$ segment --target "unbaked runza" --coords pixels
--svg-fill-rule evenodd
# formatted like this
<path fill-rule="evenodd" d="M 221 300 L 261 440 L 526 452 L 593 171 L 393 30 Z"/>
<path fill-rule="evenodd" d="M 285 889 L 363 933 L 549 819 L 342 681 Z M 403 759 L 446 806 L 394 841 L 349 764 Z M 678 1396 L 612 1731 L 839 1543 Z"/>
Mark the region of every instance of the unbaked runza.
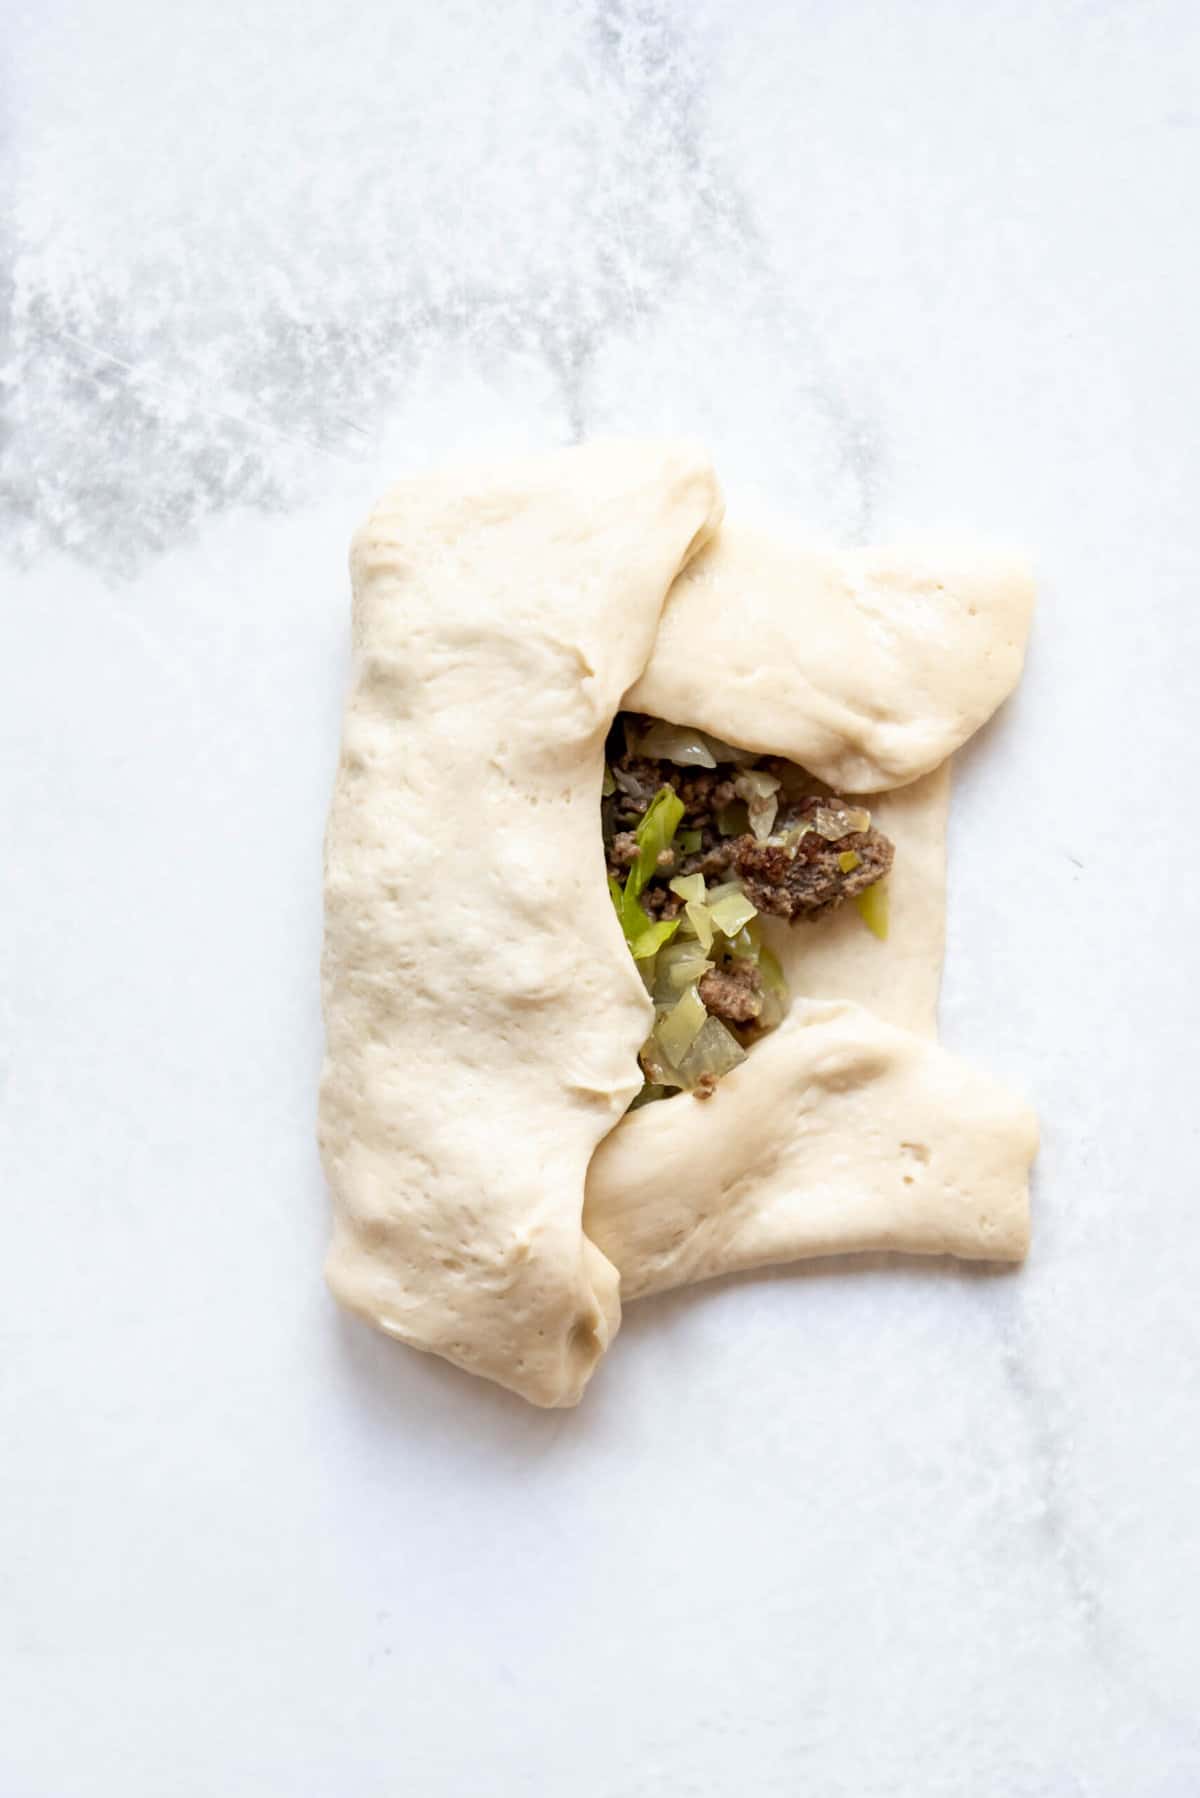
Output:
<path fill-rule="evenodd" d="M 936 1043 L 935 1010 L 942 955 L 948 758 L 991 714 L 1020 676 L 1033 589 L 1020 561 L 948 547 L 837 552 L 724 518 L 710 458 L 690 442 L 612 441 L 502 464 L 451 467 L 395 485 L 354 538 L 353 672 L 326 845 L 323 998 L 327 1043 L 320 1090 L 320 1147 L 335 1206 L 326 1277 L 338 1299 L 389 1334 L 549 1406 L 574 1404 L 618 1329 L 622 1300 L 764 1263 L 870 1248 L 1015 1261 L 1025 1254 L 1036 1123 L 1027 1106 Z M 792 1011 L 703 1104 L 685 1096 L 628 1112 L 654 1010 L 609 900 L 598 817 L 607 731 L 621 706 L 789 758 L 842 792 L 864 793 L 896 845 L 889 940 L 878 943 L 850 912 L 788 939 Z"/>

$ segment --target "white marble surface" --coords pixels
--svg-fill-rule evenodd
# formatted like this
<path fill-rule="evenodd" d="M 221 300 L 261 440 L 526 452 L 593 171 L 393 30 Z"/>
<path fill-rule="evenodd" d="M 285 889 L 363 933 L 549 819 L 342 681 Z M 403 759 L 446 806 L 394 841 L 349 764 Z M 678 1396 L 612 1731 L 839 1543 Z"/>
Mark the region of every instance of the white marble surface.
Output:
<path fill-rule="evenodd" d="M 195 4 L 42 0 L 6 14 L 4 575 L 0 625 L 0 1160 L 6 1239 L 0 1266 L 0 1791 L 4 1798 L 786 1797 L 1191 1798 L 1200 1790 L 1200 1249 L 1196 773 L 1200 265 L 1195 231 L 1200 15 L 1190 1 L 875 0 L 640 0 Z M 1024 690 L 964 761 L 955 810 L 945 1036 L 1030 1089 L 1045 1116 L 1032 1261 L 1018 1277 L 885 1262 L 740 1281 L 635 1309 L 580 1412 L 547 1416 L 342 1321 L 319 1283 L 326 1206 L 313 1146 L 320 839 L 345 668 L 345 536 L 390 474 L 455 445 L 554 442 L 613 428 L 702 432 L 725 475 L 852 539 L 949 521 L 1030 545 L 1045 593 Z"/>

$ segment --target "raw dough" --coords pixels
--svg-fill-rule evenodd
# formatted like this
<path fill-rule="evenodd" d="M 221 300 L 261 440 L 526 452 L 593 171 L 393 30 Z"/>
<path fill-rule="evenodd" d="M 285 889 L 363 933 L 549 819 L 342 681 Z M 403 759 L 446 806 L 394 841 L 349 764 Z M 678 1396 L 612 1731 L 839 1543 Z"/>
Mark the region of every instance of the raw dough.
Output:
<path fill-rule="evenodd" d="M 620 1269 L 622 1298 L 631 1299 L 718 1274 L 809 1256 L 875 1249 L 1019 1261 L 1028 1246 L 1027 1170 L 1037 1147 L 1036 1123 L 1028 1110 L 991 1080 L 927 1039 L 896 1028 L 853 1003 L 800 1001 L 782 1025 L 721 1083 L 718 1103 L 663 1102 L 633 1112 L 600 1146 L 589 1169 L 584 1223 L 588 1234 Z"/>
<path fill-rule="evenodd" d="M 866 796 L 873 820 L 899 847 L 889 879 L 889 931 L 883 942 L 864 929 L 856 908 L 846 905 L 813 925 L 802 921 L 791 927 L 775 920 L 764 920 L 766 932 L 784 967 L 793 996 L 834 996 L 858 1001 L 884 1019 L 931 1037 L 937 1033 L 937 1008 L 944 951 L 946 834 L 951 782 L 950 761 L 899 790 Z"/>
<path fill-rule="evenodd" d="M 546 1404 L 573 1404 L 616 1329 L 624 1296 L 762 1261 L 871 1245 L 1012 1259 L 1024 1251 L 1033 1124 L 1027 1109 L 931 1043 L 941 956 L 946 771 L 931 772 L 1002 700 L 1018 675 L 1032 589 L 1021 567 L 993 557 L 798 550 L 756 531 L 719 530 L 723 503 L 706 455 L 690 445 L 614 442 L 492 468 L 446 469 L 393 488 L 354 541 L 356 664 L 327 839 L 321 1147 L 336 1206 L 327 1275 L 337 1297 L 390 1333 Z M 878 945 L 852 917 L 792 932 L 786 949 L 796 990 L 842 1003 L 800 1004 L 705 1106 L 683 1097 L 624 1117 L 653 1012 L 608 901 L 598 811 L 605 731 L 626 694 L 628 703 L 752 747 L 788 753 L 843 789 L 914 784 L 874 807 L 898 845 L 890 942 Z"/>
<path fill-rule="evenodd" d="M 900 787 L 937 767 L 991 715 L 1019 678 L 1033 603 L 1033 581 L 1024 561 L 958 545 L 839 550 L 795 544 L 760 527 L 728 524 L 675 584 L 664 611 L 649 664 L 628 697 L 629 708 L 706 729 L 745 748 L 787 756 L 845 793 Z"/>
<path fill-rule="evenodd" d="M 550 1405 L 574 1403 L 619 1322 L 618 1272 L 581 1232 L 584 1180 L 589 1159 L 642 1083 L 636 1058 L 652 1009 L 612 911 L 598 820 L 605 734 L 623 693 L 647 662 L 665 595 L 680 568 L 720 522 L 721 498 L 706 455 L 686 446 L 599 445 L 498 469 L 458 470 L 401 484 L 384 499 L 353 544 L 355 670 L 327 838 L 323 996 L 328 1045 L 321 1086 L 320 1143 L 336 1209 L 326 1277 L 338 1298 L 392 1334 Z"/>

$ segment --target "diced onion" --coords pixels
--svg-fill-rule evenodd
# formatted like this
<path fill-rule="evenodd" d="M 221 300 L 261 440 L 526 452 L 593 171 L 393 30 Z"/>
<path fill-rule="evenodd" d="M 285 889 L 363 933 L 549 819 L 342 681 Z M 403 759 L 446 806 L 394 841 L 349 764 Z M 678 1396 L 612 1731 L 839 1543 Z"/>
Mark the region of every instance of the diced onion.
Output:
<path fill-rule="evenodd" d="M 760 1011 L 755 1022 L 761 1031 L 771 1031 L 778 1027 L 787 1013 L 786 999 L 780 993 L 765 989 L 761 996 Z"/>
<path fill-rule="evenodd" d="M 728 950 L 735 959 L 757 962 L 761 946 L 761 930 L 757 919 L 753 919 L 728 940 Z"/>
<path fill-rule="evenodd" d="M 654 1035 L 661 1049 L 671 1064 L 678 1067 L 704 1025 L 708 1014 L 696 986 L 689 986 L 671 1010 L 658 1020 L 655 1026 Z"/>
<path fill-rule="evenodd" d="M 697 730 L 681 727 L 662 721 L 655 721 L 636 743 L 636 753 L 643 756 L 667 760 L 679 766 L 713 769 L 717 766 L 716 758 L 703 734 Z"/>
<path fill-rule="evenodd" d="M 704 733 L 709 747 L 719 763 L 727 763 L 735 765 L 742 765 L 756 760 L 758 752 L 739 749 L 716 737 L 710 733 Z"/>
<path fill-rule="evenodd" d="M 651 1035 L 643 1045 L 640 1054 L 640 1061 L 647 1081 L 655 1085 L 677 1089 L 683 1086 L 683 1080 L 676 1070 L 668 1061 L 655 1036 Z"/>
<path fill-rule="evenodd" d="M 813 819 L 813 827 L 827 841 L 836 841 L 849 834 L 865 831 L 870 828 L 870 812 L 864 809 L 835 804 L 819 806 Z"/>
<path fill-rule="evenodd" d="M 769 991 L 786 996 L 787 986 L 782 967 L 777 957 L 770 947 L 764 944 L 759 951 L 758 964 L 765 988 Z"/>
<path fill-rule="evenodd" d="M 693 901 L 703 901 L 705 897 L 705 879 L 701 873 L 689 876 L 675 876 L 669 883 L 671 890 L 686 902 Z"/>
<path fill-rule="evenodd" d="M 692 901 L 685 904 L 685 914 L 705 952 L 711 948 L 714 934 L 714 929 L 711 913 L 707 905 Z"/>
<path fill-rule="evenodd" d="M 668 981 L 676 992 L 691 983 L 698 983 L 702 977 L 714 967 L 714 962 L 705 958 L 700 958 L 693 961 L 680 961 L 671 965 L 668 971 Z"/>
<path fill-rule="evenodd" d="M 674 1007 L 685 988 L 697 984 L 714 965 L 712 961 L 706 958 L 694 940 L 683 944 L 673 944 L 657 958 L 653 998 L 659 1007 Z M 670 960 L 665 959 L 671 951 L 681 949 L 686 952 Z"/>
<path fill-rule="evenodd" d="M 713 926 L 731 939 L 753 918 L 757 916 L 756 907 L 739 891 L 720 900 L 710 907 Z"/>
<path fill-rule="evenodd" d="M 682 853 L 688 855 L 701 851 L 703 838 L 701 830 L 695 829 L 690 829 L 679 832 L 677 838 L 678 845 Z"/>
<path fill-rule="evenodd" d="M 717 830 L 722 836 L 738 836 L 746 833 L 749 827 L 749 810 L 742 801 L 718 809 L 715 819 Z"/>
<path fill-rule="evenodd" d="M 756 1021 L 759 1029 L 768 1031 L 778 1027 L 787 1013 L 790 996 L 781 964 L 771 948 L 764 944 L 759 950 L 758 967 L 762 982 L 762 1007 Z"/>
<path fill-rule="evenodd" d="M 718 1079 L 745 1060 L 745 1051 L 719 1019 L 708 1015 L 678 1067 L 678 1074 L 686 1088 L 694 1088 L 704 1076 L 710 1075 Z"/>
<path fill-rule="evenodd" d="M 768 798 L 778 793 L 781 783 L 779 778 L 764 771 L 751 769 L 744 771 L 735 777 L 734 784 L 735 792 L 750 805 L 754 800 Z"/>
<path fill-rule="evenodd" d="M 735 792 L 746 805 L 750 830 L 758 841 L 765 841 L 770 836 L 778 811 L 778 794 L 781 784 L 779 778 L 762 770 L 749 769 L 738 774 L 734 781 Z"/>
<path fill-rule="evenodd" d="M 752 805 L 749 809 L 749 819 L 751 831 L 757 841 L 764 842 L 769 838 L 773 829 L 778 809 L 778 801 L 773 797 L 756 806 Z"/>

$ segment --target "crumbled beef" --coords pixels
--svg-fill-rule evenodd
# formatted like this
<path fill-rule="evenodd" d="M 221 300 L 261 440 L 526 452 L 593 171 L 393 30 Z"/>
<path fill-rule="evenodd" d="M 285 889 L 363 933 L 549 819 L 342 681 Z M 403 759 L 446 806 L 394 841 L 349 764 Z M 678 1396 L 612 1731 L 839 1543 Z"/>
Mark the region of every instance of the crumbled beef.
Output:
<path fill-rule="evenodd" d="M 888 873 L 894 854 L 890 840 L 876 829 L 850 834 L 832 844 L 812 829 L 790 846 L 758 841 L 751 833 L 723 837 L 716 828 L 716 814 L 735 802 L 734 778 L 728 766 L 713 769 L 681 768 L 667 761 L 627 753 L 623 726 L 619 720 L 609 744 L 609 762 L 616 790 L 604 803 L 604 827 L 609 869 L 619 880 L 637 858 L 636 826 L 656 792 L 664 785 L 673 786 L 685 806 L 678 832 L 700 832 L 700 848 L 685 853 L 678 843 L 662 855 L 640 898 L 652 918 L 675 917 L 681 905 L 667 884 L 673 876 L 702 873 L 711 885 L 736 876 L 758 911 L 790 920 L 819 918 Z M 784 782 L 774 836 L 811 819 L 818 807 L 841 802 L 806 785 L 803 774 L 780 757 L 763 757 L 758 765 Z M 838 857 L 851 850 L 861 858 L 857 867 L 844 872 Z"/>
<path fill-rule="evenodd" d="M 758 912 L 789 921 L 820 918 L 888 873 L 895 853 L 891 841 L 874 827 L 846 834 L 832 843 L 817 829 L 818 813 L 845 805 L 801 769 L 779 757 L 761 757 L 753 766 L 778 778 L 777 808 L 770 839 L 760 840 L 749 830 L 726 836 L 716 827 L 719 814 L 726 827 L 748 822 L 747 807 L 738 798 L 734 780 L 747 763 L 702 770 L 628 752 L 630 735 L 641 741 L 646 721 L 631 720 L 636 729 L 630 734 L 619 717 L 610 735 L 606 753 L 614 790 L 602 800 L 602 830 L 609 872 L 623 888 L 629 870 L 640 859 L 636 830 L 657 792 L 668 784 L 682 801 L 683 811 L 672 846 L 660 853 L 639 894 L 639 903 L 651 920 L 671 920 L 679 916 L 684 901 L 670 887 L 672 877 L 702 874 L 711 887 L 735 878 Z M 717 936 L 710 956 L 717 964 L 701 977 L 697 990 L 709 1016 L 719 1019 L 744 1049 L 779 1022 L 780 1008 L 753 960 L 733 955 L 731 946 Z M 716 1089 L 719 1076 L 705 1072 L 691 1089 L 695 1099 L 708 1100 Z M 641 1099 L 669 1097 L 650 1072 Z M 846 817 L 820 825 L 833 829 L 852 821 Z M 858 859 L 852 868 L 842 868 L 849 851 Z"/>
<path fill-rule="evenodd" d="M 709 1013 L 725 1021 L 740 1024 L 752 1023 L 760 1016 L 763 1004 L 763 984 L 758 968 L 749 960 L 733 960 L 721 967 L 712 969 L 700 979 L 699 994 Z"/>
<path fill-rule="evenodd" d="M 667 886 L 652 881 L 640 893 L 640 902 L 649 915 L 655 919 L 670 919 L 676 916 L 682 908 L 683 901 Z"/>
<path fill-rule="evenodd" d="M 751 835 L 736 839 L 732 865 L 749 900 L 760 911 L 790 920 L 819 918 L 889 873 L 894 857 L 894 845 L 874 826 L 867 831 L 852 833 L 831 844 L 814 831 L 807 832 L 793 848 L 756 841 Z M 838 858 L 850 850 L 860 858 L 857 867 L 844 871 Z"/>

